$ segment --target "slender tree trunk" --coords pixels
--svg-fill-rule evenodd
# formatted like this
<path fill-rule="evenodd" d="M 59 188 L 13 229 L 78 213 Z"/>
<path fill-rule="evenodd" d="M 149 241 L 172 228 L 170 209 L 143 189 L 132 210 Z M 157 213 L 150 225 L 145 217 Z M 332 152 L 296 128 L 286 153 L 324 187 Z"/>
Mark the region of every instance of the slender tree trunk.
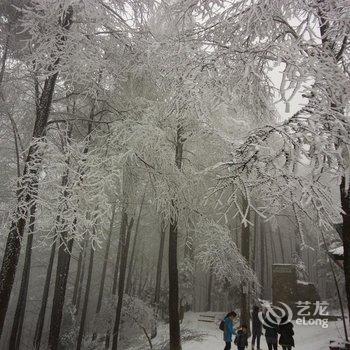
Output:
<path fill-rule="evenodd" d="M 56 242 L 55 240 L 51 248 L 50 257 L 45 280 L 43 293 L 41 301 L 41 305 L 39 313 L 34 337 L 33 344 L 35 350 L 39 350 L 40 346 L 45 317 L 47 303 L 48 301 L 50 286 L 51 279 L 56 248 Z M 58 217 L 55 222 L 57 222 L 61 219 Z"/>
<path fill-rule="evenodd" d="M 163 261 L 165 242 L 166 231 L 166 227 L 163 219 L 161 222 L 160 235 L 161 235 L 160 239 L 160 243 L 158 255 L 157 270 L 156 276 L 155 293 L 154 302 L 157 306 L 159 304 L 160 300 L 161 283 L 162 277 L 162 271 Z"/>
<path fill-rule="evenodd" d="M 170 350 L 181 350 L 181 339 L 179 317 L 179 295 L 178 272 L 177 250 L 178 240 L 178 220 L 177 216 L 178 212 L 177 204 L 171 198 L 171 204 L 174 210 L 175 215 L 170 219 L 169 238 L 168 264 L 169 272 L 169 318 L 170 340 Z M 175 164 L 180 171 L 182 166 L 183 144 L 184 140 L 182 136 L 182 128 L 179 126 L 177 130 L 177 137 L 175 157 Z"/>
<path fill-rule="evenodd" d="M 49 341 L 48 346 L 50 350 L 56 350 L 58 346 L 62 318 L 63 308 L 65 297 L 71 255 L 73 244 L 73 238 L 68 239 L 68 233 L 65 221 L 63 217 L 64 213 L 64 209 L 57 226 L 60 231 L 59 234 L 59 243 L 60 243 L 58 251 L 57 265 L 55 285 L 52 308 L 49 335 Z M 67 202 L 69 195 L 67 188 L 69 175 L 69 167 L 68 167 L 62 179 L 62 183 L 64 184 L 65 188 L 63 192 L 63 196 L 65 200 L 65 206 L 67 206 Z M 76 217 L 74 220 L 74 226 L 76 226 Z M 67 163 L 69 163 L 68 159 Z"/>
<path fill-rule="evenodd" d="M 38 173 L 41 162 L 41 154 L 38 158 L 38 143 L 35 141 L 44 137 L 50 110 L 58 72 L 57 72 L 46 78 L 38 106 L 32 139 L 35 143 L 30 146 L 26 159 L 23 172 L 23 182 L 22 187 L 17 192 L 17 198 L 18 202 L 13 221 L 11 222 L 9 234 L 7 240 L 0 272 L 0 337 L 1 337 L 13 285 L 21 248 L 21 242 L 28 217 L 29 209 L 36 201 L 36 189 L 38 185 Z M 66 30 L 70 28 L 73 11 L 71 7 L 68 8 L 59 20 L 59 25 Z M 65 41 L 65 36 L 63 35 L 57 38 L 57 41 L 61 43 Z M 52 67 L 53 71 L 59 64 L 59 57 Z"/>
<path fill-rule="evenodd" d="M 133 218 L 131 218 L 129 224 L 126 224 L 126 229 L 123 233 L 123 243 L 124 241 L 122 252 L 122 256 L 121 260 L 119 277 L 118 290 L 118 298 L 116 314 L 115 322 L 114 326 L 113 335 L 112 350 L 118 350 L 119 331 L 121 319 L 122 306 L 124 294 L 124 289 L 126 273 L 128 254 L 130 239 L 133 223 Z M 122 220 L 128 223 L 128 218 L 127 213 L 123 210 L 123 217 L 125 218 Z"/>
<path fill-rule="evenodd" d="M 121 259 L 123 242 L 122 243 L 121 233 L 125 231 L 126 229 L 127 222 L 125 222 L 125 218 L 123 215 L 122 218 L 120 229 L 119 240 L 118 247 L 117 256 L 115 264 L 114 274 L 113 281 L 112 291 L 112 295 L 116 295 L 117 286 L 119 270 L 120 262 Z"/>
<path fill-rule="evenodd" d="M 280 246 L 281 251 L 282 263 L 285 263 L 285 256 L 283 243 L 282 236 L 279 226 L 278 229 L 278 235 Z"/>
<path fill-rule="evenodd" d="M 99 289 L 98 300 L 96 310 L 96 314 L 99 314 L 102 304 L 104 288 L 106 275 L 108 258 L 109 256 L 109 252 L 111 243 L 111 239 L 113 231 L 113 227 L 115 219 L 116 207 L 116 203 L 114 203 L 112 207 L 112 216 L 110 222 L 109 231 L 104 258 L 100 284 Z"/>
<path fill-rule="evenodd" d="M 349 319 L 350 317 L 350 192 L 349 188 L 346 188 L 346 181 L 343 176 L 340 188 L 341 197 L 341 201 L 343 212 L 342 216 L 343 218 L 342 236 L 344 253 L 344 264 L 345 284 L 346 294 L 348 307 Z"/>
<path fill-rule="evenodd" d="M 32 246 L 33 240 L 33 236 L 35 221 L 35 205 L 32 206 L 31 211 L 29 227 L 29 233 L 28 233 L 25 257 L 20 288 L 18 298 L 15 314 L 13 322 L 9 345 L 9 350 L 16 350 L 20 349 L 21 336 L 22 332 L 25 313 L 29 282 L 31 266 Z"/>
<path fill-rule="evenodd" d="M 118 278 L 119 274 L 119 270 L 122 253 L 123 241 L 124 233 L 127 229 L 127 224 L 126 217 L 122 212 L 122 216 L 120 226 L 119 238 L 117 256 L 115 264 L 114 273 L 113 279 L 112 294 L 114 297 L 116 295 Z M 110 329 L 108 329 L 106 333 L 105 349 L 109 349 L 110 339 Z"/>
<path fill-rule="evenodd" d="M 83 267 L 83 263 L 85 255 L 86 249 L 85 251 L 87 240 L 85 240 L 83 246 L 79 251 L 78 263 L 77 268 L 75 280 L 74 285 L 72 301 L 72 305 L 78 310 L 77 302 L 78 300 L 78 295 L 80 284 L 81 276 Z"/>
<path fill-rule="evenodd" d="M 49 337 L 48 349 L 53 350 L 57 350 L 58 346 L 62 319 L 64 300 L 65 300 L 66 288 L 68 277 L 69 268 L 73 242 L 72 238 L 67 241 L 67 232 L 63 232 L 61 238 L 61 243 L 58 252 L 57 270 L 56 274 L 55 289 L 53 301 L 50 326 Z"/>
<path fill-rule="evenodd" d="M 344 310 L 343 303 L 340 291 L 339 285 L 336 274 L 334 268 L 332 259 L 328 259 L 332 274 L 334 282 L 334 284 L 336 288 L 337 296 L 341 313 L 342 317 L 344 331 L 345 341 L 349 341 L 347 328 L 346 325 L 345 313 Z M 325 252 L 328 256 L 329 248 L 325 239 L 323 232 L 321 228 L 321 234 L 323 241 Z"/>
<path fill-rule="evenodd" d="M 261 274 L 260 278 L 261 290 L 261 295 L 262 299 L 264 297 L 265 281 L 265 248 L 264 227 L 259 220 L 260 242 L 260 262 Z"/>
<path fill-rule="evenodd" d="M 104 258 L 102 271 L 99 289 L 98 299 L 96 309 L 95 316 L 97 316 L 100 312 L 102 305 L 105 281 L 107 268 L 107 264 L 108 260 L 110 247 L 111 243 L 111 239 L 113 231 L 113 227 L 115 219 L 116 207 L 116 202 L 115 202 L 112 207 L 112 214 L 109 227 L 109 231 L 108 236 L 105 253 Z M 96 332 L 94 332 L 93 336 L 93 340 L 97 339 L 96 338 Z M 107 332 L 106 336 L 106 340 L 109 335 Z"/>
<path fill-rule="evenodd" d="M 207 311 L 211 311 L 212 307 L 212 297 L 211 299 L 212 294 L 213 274 L 211 268 L 209 271 L 208 292 L 207 290 L 207 302 L 206 309 Z"/>
<path fill-rule="evenodd" d="M 86 243 L 84 246 L 84 250 L 83 254 L 82 261 L 81 269 L 78 281 L 77 292 L 76 302 L 75 307 L 75 313 L 78 314 L 80 309 L 82 293 L 84 281 L 85 273 L 85 269 L 87 250 L 87 241 L 86 239 Z"/>
<path fill-rule="evenodd" d="M 241 286 L 241 290 L 240 313 L 240 323 L 247 325 L 248 329 L 248 334 L 250 330 L 250 323 L 249 290 L 249 281 L 244 281 Z M 250 256 L 250 228 L 248 224 L 242 223 L 241 228 L 241 253 L 249 266 Z M 247 200 L 243 199 L 244 203 L 243 208 L 246 209 L 247 205 L 246 201 Z"/>
<path fill-rule="evenodd" d="M 134 266 L 134 259 L 135 255 L 136 247 L 139 231 L 139 226 L 140 224 L 143 207 L 146 193 L 147 184 L 146 183 L 144 190 L 141 201 L 138 215 L 136 223 L 134 238 L 133 245 L 131 253 L 129 265 L 125 291 L 126 294 L 130 294 L 132 277 Z"/>
<path fill-rule="evenodd" d="M 33 237 L 35 222 L 36 202 L 34 202 L 30 210 L 30 221 L 28 227 L 28 234 L 23 271 L 18 300 L 13 323 L 9 345 L 11 350 L 16 350 L 20 348 L 20 344 L 25 313 L 29 282 L 30 278 L 31 262 L 32 253 Z M 68 172 L 67 175 L 62 176 L 62 186 L 66 186 L 68 181 Z M 67 138 L 69 139 L 71 134 L 71 129 L 69 129 Z M 69 163 L 69 158 L 66 162 L 67 166 Z M 36 193 L 38 190 L 36 187 Z"/>
<path fill-rule="evenodd" d="M 177 220 L 172 218 L 170 222 L 169 239 L 169 316 L 170 338 L 170 350 L 181 350 L 181 338 L 180 334 L 179 313 L 179 293 L 178 276 L 177 253 L 177 247 L 178 235 Z"/>
<path fill-rule="evenodd" d="M 140 298 L 142 297 L 143 285 L 143 281 L 145 273 L 144 258 L 144 247 L 143 245 L 141 252 L 141 266 L 139 271 L 139 275 L 138 282 L 139 280 L 138 286 L 138 290 L 137 294 Z"/>
<path fill-rule="evenodd" d="M 89 296 L 90 292 L 92 275 L 94 259 L 94 250 L 91 244 L 90 251 L 90 257 L 88 269 L 88 273 L 86 286 L 84 300 L 81 317 L 79 330 L 76 349 L 79 350 L 81 349 L 82 342 L 84 333 L 85 323 L 87 313 L 87 309 L 89 300 Z"/>
<path fill-rule="evenodd" d="M 268 235 L 267 231 L 264 230 L 264 242 L 264 246 L 263 251 L 265 255 L 265 272 L 266 270 L 265 277 L 264 286 L 266 287 L 265 290 L 265 296 L 268 300 L 269 299 L 271 294 L 269 286 L 271 285 L 270 283 L 271 277 L 270 279 L 271 266 L 270 261 L 271 263 L 271 253 L 269 248 L 268 250 Z M 264 228 L 265 229 L 266 226 L 264 224 Z"/>
<path fill-rule="evenodd" d="M 271 231 L 269 231 L 269 235 L 271 243 L 272 259 L 272 264 L 276 263 L 277 259 L 275 244 L 274 239 L 273 239 Z"/>
<path fill-rule="evenodd" d="M 62 215 L 63 231 L 60 235 L 60 246 L 58 252 L 57 268 L 54 294 L 52 307 L 48 347 L 49 345 L 49 350 L 56 350 L 58 346 L 60 334 L 63 311 L 70 264 L 72 250 L 74 239 L 72 238 L 68 238 L 68 234 L 63 217 Z M 87 140 L 90 142 L 93 125 L 95 106 L 95 100 L 91 106 L 87 131 Z M 82 169 L 78 169 L 78 173 L 80 174 L 79 181 L 83 182 L 84 170 Z M 77 224 L 77 217 L 75 217 L 71 234 L 74 234 Z M 83 150 L 83 154 L 87 155 L 89 148 L 89 144 L 87 144 Z M 68 192 L 66 188 L 64 193 L 64 197 L 68 197 Z M 66 203 L 66 209 L 70 206 Z M 78 299 L 79 299 L 79 291 L 78 293 Z"/>

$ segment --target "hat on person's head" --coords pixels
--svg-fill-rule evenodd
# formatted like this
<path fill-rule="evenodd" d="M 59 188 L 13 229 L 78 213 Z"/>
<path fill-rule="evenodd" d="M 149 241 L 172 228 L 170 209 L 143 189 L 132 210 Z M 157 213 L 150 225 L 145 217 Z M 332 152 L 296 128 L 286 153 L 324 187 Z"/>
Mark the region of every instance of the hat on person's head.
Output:
<path fill-rule="evenodd" d="M 237 315 L 237 313 L 236 312 L 232 310 L 233 311 L 229 312 L 227 316 L 230 317 L 236 317 Z"/>

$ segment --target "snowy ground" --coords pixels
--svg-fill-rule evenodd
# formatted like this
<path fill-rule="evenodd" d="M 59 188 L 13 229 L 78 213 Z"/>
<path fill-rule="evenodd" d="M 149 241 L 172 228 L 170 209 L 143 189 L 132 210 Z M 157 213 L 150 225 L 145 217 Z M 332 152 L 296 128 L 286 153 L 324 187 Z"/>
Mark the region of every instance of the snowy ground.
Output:
<path fill-rule="evenodd" d="M 222 314 L 206 313 L 186 313 L 184 321 L 182 325 L 183 350 L 220 350 L 224 348 L 222 337 L 222 332 L 219 330 L 218 325 Z M 341 338 L 342 332 L 342 325 L 340 319 L 339 321 L 329 322 L 328 328 L 323 328 L 320 326 L 295 326 L 295 334 L 296 350 L 329 350 L 329 340 Z M 168 348 L 167 344 L 168 330 L 166 325 L 162 325 L 159 329 L 157 338 L 154 341 L 155 349 L 160 350 L 165 350 Z M 215 322 L 202 322 L 198 319 L 207 319 L 199 315 L 215 315 Z M 262 337 L 262 350 L 267 350 L 267 348 L 264 337 Z"/>

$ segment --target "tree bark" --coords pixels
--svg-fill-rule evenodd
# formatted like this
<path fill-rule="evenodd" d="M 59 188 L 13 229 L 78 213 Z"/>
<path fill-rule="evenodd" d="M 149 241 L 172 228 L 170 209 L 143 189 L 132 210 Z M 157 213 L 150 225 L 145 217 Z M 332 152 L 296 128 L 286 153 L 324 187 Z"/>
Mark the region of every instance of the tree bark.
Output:
<path fill-rule="evenodd" d="M 211 311 L 212 307 L 212 300 L 211 296 L 212 294 L 212 290 L 213 274 L 211 268 L 209 271 L 209 272 L 208 290 L 207 291 L 207 302 L 206 309 L 207 311 Z"/>
<path fill-rule="evenodd" d="M 161 224 L 160 232 L 161 236 L 160 239 L 160 243 L 158 255 L 157 268 L 156 276 L 155 293 L 154 301 L 155 305 L 158 305 L 160 301 L 161 282 L 162 278 L 162 272 L 163 260 L 165 243 L 166 229 L 164 221 L 162 219 Z"/>
<path fill-rule="evenodd" d="M 98 300 L 96 310 L 96 314 L 100 314 L 99 313 L 101 309 L 103 296 L 105 281 L 107 268 L 107 264 L 108 260 L 110 247 L 111 243 L 111 239 L 113 231 L 113 227 L 115 219 L 116 207 L 116 203 L 114 203 L 112 207 L 112 216 L 110 222 L 109 231 L 104 258 L 100 284 L 99 289 Z"/>
<path fill-rule="evenodd" d="M 120 227 L 119 238 L 117 256 L 115 265 L 112 290 L 112 295 L 116 295 L 119 271 L 121 258 L 123 249 L 122 250 L 123 244 L 123 233 L 126 231 L 127 227 L 127 221 L 125 221 L 126 217 L 122 212 L 122 215 Z"/>
<path fill-rule="evenodd" d="M 136 246 L 139 232 L 139 227 L 141 219 L 141 216 L 143 208 L 146 193 L 147 185 L 146 183 L 144 190 L 141 201 L 138 215 L 136 223 L 134 238 L 131 254 L 129 263 L 128 274 L 125 291 L 126 294 L 130 294 L 132 277 L 134 266 L 134 259 L 136 250 Z"/>
<path fill-rule="evenodd" d="M 50 287 L 51 278 L 53 267 L 54 260 L 56 249 L 56 239 L 52 246 L 50 256 L 44 287 L 41 305 L 37 322 L 36 327 L 33 343 L 34 348 L 37 350 L 40 348 L 42 333 L 45 317 Z M 63 187 L 67 186 L 68 182 L 68 169 L 67 173 L 62 176 L 61 182 L 61 186 Z M 57 215 L 55 225 L 59 227 L 61 220 L 60 215 Z M 67 191 L 64 191 L 63 195 L 68 195 Z M 67 160 L 67 164 L 70 162 Z"/>
<path fill-rule="evenodd" d="M 261 298 L 265 297 L 264 296 L 265 282 L 265 246 L 264 229 L 263 224 L 260 223 L 260 221 L 259 220 L 260 241 L 260 263 L 261 273 L 260 277 L 261 291 Z"/>
<path fill-rule="evenodd" d="M 57 270 L 56 274 L 55 289 L 53 300 L 51 318 L 50 326 L 49 337 L 48 349 L 53 350 L 57 350 L 58 348 L 61 325 L 67 282 L 71 255 L 73 243 L 73 239 L 71 237 L 68 241 L 67 238 L 68 232 L 63 232 L 61 236 L 60 242 L 60 246 L 58 252 Z"/>
<path fill-rule="evenodd" d="M 89 296 L 90 292 L 92 275 L 94 259 L 94 250 L 91 244 L 90 251 L 90 256 L 88 269 L 88 273 L 86 286 L 84 300 L 81 317 L 79 330 L 76 349 L 79 350 L 81 349 L 82 342 L 84 333 L 85 323 L 87 313 L 87 309 L 89 300 Z"/>
<path fill-rule="evenodd" d="M 40 346 L 45 317 L 47 303 L 49 294 L 51 278 L 52 274 L 54 260 L 56 249 L 56 242 L 55 240 L 51 248 L 50 257 L 45 280 L 43 293 L 41 301 L 41 305 L 39 313 L 34 337 L 33 344 L 35 350 L 39 350 Z M 61 219 L 58 217 L 55 222 L 57 222 Z"/>
<path fill-rule="evenodd" d="M 278 229 L 278 235 L 280 246 L 281 251 L 282 263 L 285 263 L 285 256 L 283 243 L 282 236 L 279 226 Z"/>
<path fill-rule="evenodd" d="M 250 318 L 249 295 L 249 282 L 244 281 L 241 286 L 240 314 L 240 323 L 247 325 L 249 334 L 250 330 Z M 241 254 L 244 257 L 249 267 L 250 255 L 250 228 L 248 222 L 246 225 L 242 222 L 241 229 Z M 244 203 L 243 208 L 245 212 L 247 204 L 245 199 L 243 199 Z"/>
<path fill-rule="evenodd" d="M 276 263 L 277 258 L 276 251 L 275 243 L 273 238 L 272 235 L 271 231 L 269 229 L 269 235 L 271 243 L 272 259 L 272 264 Z"/>
<path fill-rule="evenodd" d="M 11 222 L 9 234 L 7 240 L 0 272 L 0 337 L 1 337 L 13 285 L 21 248 L 21 242 L 28 217 L 29 209 L 36 201 L 36 189 L 38 185 L 38 174 L 41 161 L 41 156 L 37 157 L 38 147 L 37 140 L 45 136 L 45 131 L 48 119 L 57 78 L 59 73 L 57 72 L 46 78 L 38 105 L 32 138 L 33 142 L 30 147 L 26 158 L 23 173 L 23 186 L 17 192 L 17 204 L 13 221 Z M 73 14 L 72 7 L 68 7 L 59 21 L 59 25 L 66 30 L 70 28 Z M 62 48 L 62 43 L 67 38 L 63 35 L 56 39 L 61 44 L 57 46 Z M 58 57 L 51 70 L 54 70 L 58 65 L 60 60 Z"/>
<path fill-rule="evenodd" d="M 78 262 L 75 280 L 74 285 L 72 301 L 72 305 L 77 309 L 78 309 L 77 300 L 78 302 L 78 295 L 80 284 L 81 276 L 83 267 L 83 263 L 85 256 L 86 249 L 85 251 L 87 241 L 85 239 L 83 246 L 80 250 L 79 253 Z"/>
<path fill-rule="evenodd" d="M 35 217 L 36 205 L 32 205 L 30 212 L 31 211 L 29 226 L 29 229 L 26 248 L 25 257 L 20 288 L 19 292 L 18 299 L 13 322 L 9 344 L 9 350 L 19 350 L 20 348 L 21 336 L 22 332 L 25 313 L 29 282 L 31 266 L 32 248 L 34 227 L 35 223 Z"/>
<path fill-rule="evenodd" d="M 169 237 L 168 263 L 169 275 L 169 319 L 170 341 L 170 350 L 181 350 L 181 340 L 179 316 L 179 294 L 178 271 L 177 251 L 178 237 L 178 209 L 174 199 L 171 199 L 171 204 L 173 208 L 174 216 L 170 218 Z M 179 126 L 177 130 L 177 138 L 175 154 L 175 164 L 180 171 L 182 166 L 183 144 L 184 140 L 182 136 L 182 128 Z"/>
<path fill-rule="evenodd" d="M 100 312 L 102 305 L 105 281 L 107 268 L 107 264 L 108 260 L 110 247 L 111 243 L 111 239 L 113 231 L 113 227 L 115 219 L 116 207 L 116 202 L 115 202 L 112 207 L 112 214 L 109 227 L 109 231 L 108 236 L 105 253 L 104 258 L 102 271 L 100 284 L 99 289 L 98 299 L 95 314 L 96 317 Z M 96 338 L 96 332 L 94 332 L 93 336 L 93 340 L 97 339 Z M 106 335 L 106 341 L 109 336 L 108 331 Z"/>
<path fill-rule="evenodd" d="M 83 249 L 85 250 L 82 253 L 82 260 L 81 269 L 78 280 L 77 285 L 77 290 L 75 308 L 75 313 L 78 314 L 79 312 L 81 301 L 82 292 L 85 274 L 86 255 L 87 253 L 87 238 Z"/>
<path fill-rule="evenodd" d="M 123 245 L 121 262 L 120 267 L 119 279 L 118 288 L 118 300 L 117 305 L 115 322 L 113 332 L 112 350 L 117 350 L 118 346 L 119 335 L 119 331 L 121 319 L 122 306 L 124 294 L 124 289 L 126 273 L 128 254 L 130 239 L 133 223 L 134 218 L 131 218 L 128 225 L 128 216 L 125 210 L 123 210 L 123 217 L 122 221 L 126 222 L 125 230 L 121 233 L 123 234 L 121 238 L 124 243 Z"/>
<path fill-rule="evenodd" d="M 127 228 L 127 221 L 125 221 L 126 217 L 125 217 L 122 212 L 122 216 L 120 226 L 119 238 L 117 256 L 115 264 L 113 279 L 112 291 L 112 295 L 114 296 L 116 295 L 117 287 L 121 257 L 122 253 L 123 241 L 122 236 L 123 238 L 123 232 L 125 232 Z M 108 349 L 109 348 L 110 340 L 110 329 L 108 329 L 106 333 L 106 334 L 105 348 Z"/>
<path fill-rule="evenodd" d="M 346 293 L 348 308 L 349 316 L 350 314 L 350 190 L 346 186 L 346 181 L 343 176 L 340 187 L 341 199 L 341 203 L 343 211 L 342 218 L 343 218 L 342 237 L 344 253 L 344 263 L 345 285 Z"/>

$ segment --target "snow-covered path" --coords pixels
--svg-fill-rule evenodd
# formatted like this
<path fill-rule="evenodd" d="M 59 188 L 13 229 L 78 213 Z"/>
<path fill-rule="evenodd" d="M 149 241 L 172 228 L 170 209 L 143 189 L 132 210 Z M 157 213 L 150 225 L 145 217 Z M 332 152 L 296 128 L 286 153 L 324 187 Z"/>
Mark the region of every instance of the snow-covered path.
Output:
<path fill-rule="evenodd" d="M 186 339 L 183 343 L 183 350 L 221 350 L 224 348 L 224 344 L 222 340 L 222 333 L 218 328 L 218 319 L 222 316 L 219 314 L 215 314 L 217 320 L 213 323 L 199 321 L 199 319 L 205 319 L 197 313 L 186 313 L 185 319 L 182 326 L 182 331 Z M 295 334 L 296 350 L 329 350 L 329 339 L 338 339 L 342 333 L 342 325 L 340 320 L 335 322 L 330 322 L 328 328 L 323 328 L 320 326 L 295 326 Z M 262 350 L 267 350 L 267 348 L 264 337 L 262 337 Z"/>

